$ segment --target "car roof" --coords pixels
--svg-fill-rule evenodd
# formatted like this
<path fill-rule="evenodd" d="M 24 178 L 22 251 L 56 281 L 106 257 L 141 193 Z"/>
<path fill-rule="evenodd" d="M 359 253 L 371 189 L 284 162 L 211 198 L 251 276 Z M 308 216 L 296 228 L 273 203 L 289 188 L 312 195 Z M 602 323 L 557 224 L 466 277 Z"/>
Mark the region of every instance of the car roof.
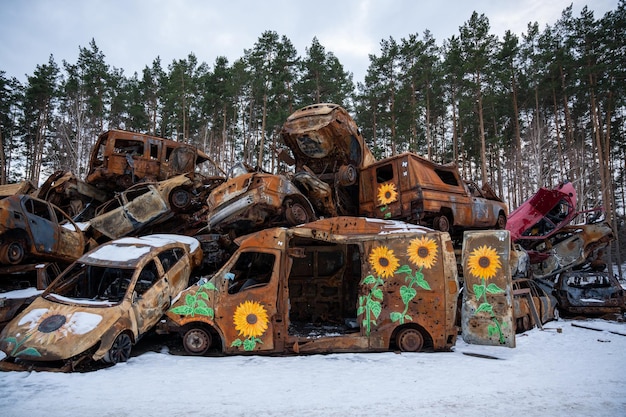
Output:
<path fill-rule="evenodd" d="M 151 256 L 151 252 L 162 247 L 173 244 L 177 244 L 182 247 L 186 242 L 180 236 L 172 235 L 150 235 L 142 237 L 127 237 L 115 240 L 104 244 L 82 256 L 77 262 L 85 263 L 93 265 L 111 266 L 115 266 L 123 268 L 131 268 L 139 265 L 144 258 Z"/>

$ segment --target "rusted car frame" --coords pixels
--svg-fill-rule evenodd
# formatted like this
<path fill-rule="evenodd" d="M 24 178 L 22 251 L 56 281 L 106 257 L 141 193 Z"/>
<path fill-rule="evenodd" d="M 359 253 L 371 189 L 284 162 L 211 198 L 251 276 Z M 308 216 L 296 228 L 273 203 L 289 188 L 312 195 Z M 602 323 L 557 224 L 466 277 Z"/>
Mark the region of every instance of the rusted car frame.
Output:
<path fill-rule="evenodd" d="M 208 212 L 207 216 L 209 229 L 223 233 L 232 232 L 237 236 L 265 228 L 281 225 L 295 225 L 309 222 L 316 219 L 315 212 L 310 202 L 288 178 L 282 175 L 275 175 L 262 172 L 249 172 L 241 171 L 238 175 L 234 175 L 225 182 L 211 191 L 207 200 Z"/>
<path fill-rule="evenodd" d="M 201 255 L 198 242 L 191 237 L 161 236 L 152 235 L 140 238 L 125 238 L 104 244 L 84 255 L 76 262 L 68 267 L 34 302 L 7 325 L 0 334 L 0 348 L 7 356 L 0 364 L 1 369 L 28 369 L 75 370 L 79 365 L 101 360 L 110 364 L 125 361 L 129 358 L 132 346 L 137 340 L 154 326 L 169 307 L 173 298 L 187 286 L 192 269 Z"/>
<path fill-rule="evenodd" d="M 180 175 L 169 179 L 155 183 L 143 183 L 137 184 L 118 194 L 111 200 L 105 203 L 96 209 L 95 216 L 89 222 L 91 228 L 111 239 L 115 239 L 132 234 L 139 234 L 147 227 L 163 222 L 176 214 L 185 210 L 192 205 L 194 197 L 193 181 L 185 175 Z"/>
<path fill-rule="evenodd" d="M 521 333 L 548 322 L 558 319 L 559 315 L 557 308 L 558 303 L 556 298 L 535 281 L 531 279 L 520 278 L 513 280 L 514 306 L 514 315 L 517 333 Z M 534 309 L 541 323 L 537 323 L 533 310 Z M 529 305 L 532 301 L 533 306 Z"/>
<path fill-rule="evenodd" d="M 227 354 L 284 354 L 399 350 L 403 351 L 448 350 L 454 345 L 458 331 L 455 325 L 455 309 L 458 284 L 456 263 L 449 235 L 401 222 L 349 217 L 336 217 L 289 228 L 266 229 L 239 239 L 240 247 L 224 266 L 210 279 L 203 279 L 182 293 L 157 328 L 159 332 L 181 334 L 184 347 L 189 354 L 202 355 L 211 349 Z"/>
<path fill-rule="evenodd" d="M 382 217 L 398 219 L 418 224 L 423 224 L 438 230 L 449 232 L 458 232 L 471 229 L 491 228 L 504 229 L 507 221 L 508 206 L 495 196 L 494 192 L 486 185 L 481 189 L 473 182 L 461 180 L 456 164 L 438 164 L 412 153 L 404 153 L 377 162 L 360 171 L 360 214 L 370 217 Z"/>
<path fill-rule="evenodd" d="M 189 173 L 194 173 L 196 166 L 211 160 L 209 156 L 195 147 L 188 144 L 143 134 L 119 130 L 109 130 L 99 136 L 93 148 L 86 182 L 100 188 L 121 191 L 140 181 L 154 182 L 164 180 L 174 176 Z"/>
<path fill-rule="evenodd" d="M 28 195 L 15 195 L 0 199 L 0 264 L 18 264 L 30 258 L 38 258 L 66 262 L 72 262 L 84 253 L 86 246 L 86 239 L 77 224 L 73 222 L 67 214 L 51 203 Z"/>
<path fill-rule="evenodd" d="M 615 277 L 606 271 L 588 271 L 572 270 L 560 274 L 554 286 L 554 293 L 558 301 L 561 313 L 566 316 L 578 315 L 589 316 L 596 316 L 612 314 L 618 314 L 626 312 L 626 291 Z"/>

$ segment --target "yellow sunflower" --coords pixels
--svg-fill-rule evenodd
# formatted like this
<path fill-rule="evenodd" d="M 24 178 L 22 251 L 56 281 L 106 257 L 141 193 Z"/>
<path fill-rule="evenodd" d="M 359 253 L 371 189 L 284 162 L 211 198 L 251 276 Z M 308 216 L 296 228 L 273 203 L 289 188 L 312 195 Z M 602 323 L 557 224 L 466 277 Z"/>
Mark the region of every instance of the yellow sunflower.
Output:
<path fill-rule="evenodd" d="M 262 335 L 268 328 L 268 317 L 267 312 L 261 304 L 255 301 L 245 301 L 237 307 L 233 317 L 234 321 L 235 327 L 239 334 L 245 337 L 257 337 Z"/>
<path fill-rule="evenodd" d="M 36 309 L 32 310 L 19 321 L 18 325 L 22 325 L 26 324 L 29 328 L 28 333 L 33 335 L 32 339 L 40 342 L 44 344 L 53 344 L 67 336 L 71 325 L 72 309 L 65 306 L 54 307 L 47 309 Z"/>
<path fill-rule="evenodd" d="M 378 192 L 378 199 L 381 205 L 386 205 L 395 202 L 398 194 L 394 183 L 388 183 L 380 185 Z"/>
<path fill-rule="evenodd" d="M 399 260 L 394 256 L 394 252 L 385 246 L 380 246 L 373 249 L 369 257 L 369 262 L 378 275 L 383 278 L 387 278 L 392 276 L 394 272 L 399 268 Z"/>
<path fill-rule="evenodd" d="M 497 271 L 501 266 L 500 258 L 495 249 L 484 245 L 472 251 L 468 258 L 468 267 L 471 274 L 477 277 L 487 279 L 492 278 L 496 275 Z"/>
<path fill-rule="evenodd" d="M 437 253 L 437 245 L 435 240 L 424 236 L 419 238 L 414 239 L 411 241 L 407 251 L 410 261 L 419 267 L 423 267 L 427 269 L 431 268 L 436 263 Z"/>

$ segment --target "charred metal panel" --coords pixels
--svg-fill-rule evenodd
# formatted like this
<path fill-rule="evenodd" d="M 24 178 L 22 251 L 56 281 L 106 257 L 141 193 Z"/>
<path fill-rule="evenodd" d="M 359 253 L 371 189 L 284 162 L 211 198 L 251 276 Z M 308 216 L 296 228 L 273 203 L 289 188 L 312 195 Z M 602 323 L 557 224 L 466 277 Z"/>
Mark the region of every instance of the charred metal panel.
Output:
<path fill-rule="evenodd" d="M 583 315 L 594 316 L 606 314 L 618 314 L 626 311 L 626 291 L 615 277 L 607 272 L 603 271 L 588 272 L 573 270 L 561 274 L 555 285 L 555 294 L 559 302 L 559 308 L 564 315 Z"/>
<path fill-rule="evenodd" d="M 476 231 L 464 233 L 462 256 L 464 283 L 461 321 L 463 338 L 467 343 L 502 346 L 515 347 L 515 328 L 513 318 L 513 308 L 512 285 L 509 265 L 510 247 L 510 237 L 508 231 Z"/>

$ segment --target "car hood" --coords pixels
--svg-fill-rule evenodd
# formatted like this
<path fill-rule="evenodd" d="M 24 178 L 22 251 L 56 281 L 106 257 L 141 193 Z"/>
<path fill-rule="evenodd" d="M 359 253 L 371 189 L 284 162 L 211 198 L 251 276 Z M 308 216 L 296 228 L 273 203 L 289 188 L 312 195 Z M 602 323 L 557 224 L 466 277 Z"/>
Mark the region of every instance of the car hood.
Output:
<path fill-rule="evenodd" d="M 8 324 L 0 334 L 0 348 L 7 356 L 32 361 L 51 361 L 68 359 L 84 352 L 96 344 L 120 317 L 125 301 L 117 305 L 104 304 L 92 305 L 67 305 L 38 297 L 31 305 Z"/>

